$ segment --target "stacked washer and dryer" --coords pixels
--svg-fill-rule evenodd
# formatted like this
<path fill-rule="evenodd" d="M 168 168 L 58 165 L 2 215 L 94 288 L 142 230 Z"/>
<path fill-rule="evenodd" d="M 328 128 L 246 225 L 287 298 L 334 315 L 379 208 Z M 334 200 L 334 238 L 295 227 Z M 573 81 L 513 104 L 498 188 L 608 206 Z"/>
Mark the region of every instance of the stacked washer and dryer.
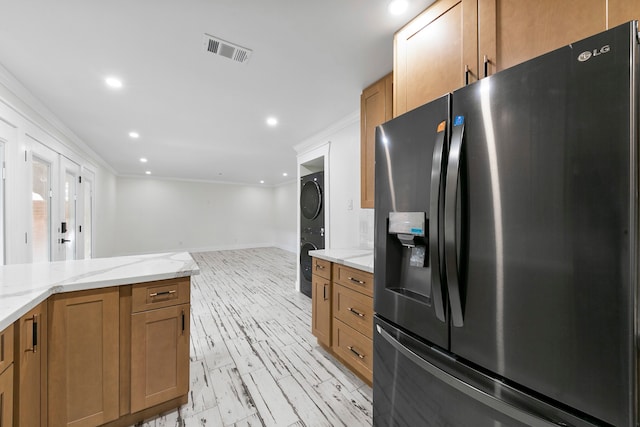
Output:
<path fill-rule="evenodd" d="M 312 262 L 311 257 L 308 252 L 311 250 L 321 249 L 325 249 L 324 206 L 323 196 L 324 176 L 324 172 L 322 171 L 301 177 L 300 214 L 300 222 L 301 226 L 300 239 L 300 291 L 311 298 L 312 286 Z"/>

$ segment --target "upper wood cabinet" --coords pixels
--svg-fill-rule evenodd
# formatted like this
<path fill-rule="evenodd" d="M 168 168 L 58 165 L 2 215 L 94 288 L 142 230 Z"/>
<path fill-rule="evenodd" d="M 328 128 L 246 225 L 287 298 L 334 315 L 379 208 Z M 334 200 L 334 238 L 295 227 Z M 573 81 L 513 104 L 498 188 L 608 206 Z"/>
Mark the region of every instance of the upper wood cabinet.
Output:
<path fill-rule="evenodd" d="M 587 37 L 607 29 L 607 0 L 541 0 L 529 2 L 518 0 L 478 0 L 478 17 L 479 69 L 481 78 Z M 487 64 L 485 74 L 485 59 Z"/>
<path fill-rule="evenodd" d="M 375 177 L 375 127 L 393 118 L 392 110 L 393 84 L 393 74 L 392 72 L 363 90 L 361 97 L 361 208 L 373 208 L 375 191 L 374 185 Z"/>
<path fill-rule="evenodd" d="M 608 28 L 612 28 L 619 25 L 632 20 L 640 20 L 640 1 L 622 0 L 608 0 Z"/>
<path fill-rule="evenodd" d="M 395 117 L 437 98 L 464 85 L 467 80 L 471 82 L 478 78 L 478 0 L 440 0 L 419 15 L 396 33 L 394 39 L 394 76 L 393 113 Z"/>
<path fill-rule="evenodd" d="M 627 0 L 541 0 L 530 2 L 518 0 L 439 0 L 397 32 L 394 39 L 394 117 L 472 82 L 540 55 L 631 20 L 640 18 L 640 2 L 631 2 Z"/>
<path fill-rule="evenodd" d="M 55 295 L 49 299 L 48 314 L 49 327 L 48 378 L 48 400 L 49 426 L 94 427 L 118 418 L 119 388 L 119 291 L 117 287 L 101 289 L 75 292 Z"/>
<path fill-rule="evenodd" d="M 15 324 L 15 342 L 16 354 L 15 358 L 14 417 L 18 426 L 47 426 L 47 302 L 43 302 L 23 316 Z"/>

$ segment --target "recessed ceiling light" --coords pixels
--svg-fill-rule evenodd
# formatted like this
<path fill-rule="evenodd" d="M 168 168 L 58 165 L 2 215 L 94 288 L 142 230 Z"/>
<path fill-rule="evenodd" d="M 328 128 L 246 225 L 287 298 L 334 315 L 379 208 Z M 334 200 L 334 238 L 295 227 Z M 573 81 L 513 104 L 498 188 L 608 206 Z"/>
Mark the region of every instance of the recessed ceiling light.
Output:
<path fill-rule="evenodd" d="M 148 161 L 148 159 L 146 158 L 140 158 L 140 162 L 143 163 L 147 163 Z"/>
<path fill-rule="evenodd" d="M 139 133 L 134 131 L 130 132 L 129 131 L 129 136 L 134 139 L 136 139 L 140 137 Z"/>
<path fill-rule="evenodd" d="M 273 117 L 268 117 L 266 121 L 267 124 L 272 127 L 276 126 L 278 123 L 278 122 L 277 118 Z"/>
<path fill-rule="evenodd" d="M 151 175 L 151 171 L 145 171 L 146 176 L 147 175 Z"/>
<path fill-rule="evenodd" d="M 108 77 L 105 79 L 105 83 L 110 87 L 116 89 L 122 88 L 123 84 L 122 80 L 118 78 L 114 77 Z"/>
<path fill-rule="evenodd" d="M 403 13 L 407 10 L 408 6 L 408 1 L 406 0 L 394 0 L 389 4 L 388 9 L 389 13 L 393 15 L 399 15 Z"/>
<path fill-rule="evenodd" d="M 266 181 L 262 180 L 260 182 L 261 184 L 265 184 L 263 183 Z"/>
<path fill-rule="evenodd" d="M 282 175 L 285 177 L 288 176 L 288 173 L 284 172 Z"/>

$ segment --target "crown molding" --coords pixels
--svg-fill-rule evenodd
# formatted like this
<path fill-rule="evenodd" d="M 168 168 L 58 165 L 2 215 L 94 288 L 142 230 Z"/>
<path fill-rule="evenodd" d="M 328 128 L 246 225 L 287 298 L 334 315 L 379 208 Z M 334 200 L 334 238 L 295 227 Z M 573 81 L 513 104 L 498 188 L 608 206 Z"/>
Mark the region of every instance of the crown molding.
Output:
<path fill-rule="evenodd" d="M 355 123 L 359 122 L 360 118 L 360 111 L 359 108 L 342 119 L 334 123 L 324 130 L 306 139 L 293 147 L 299 156 L 309 151 L 313 150 L 326 143 L 330 137 L 339 131 Z"/>
<path fill-rule="evenodd" d="M 62 144 L 71 151 L 81 156 L 86 157 L 98 163 L 114 175 L 118 176 L 118 172 L 97 153 L 82 140 L 70 129 L 50 110 L 40 101 L 14 76 L 0 63 L 0 84 L 15 96 L 29 108 L 33 110 L 46 123 L 42 123 L 29 115 L 18 106 L 5 99 L 0 98 L 1 102 L 25 119 Z M 62 140 L 51 132 L 46 125 L 49 125 L 54 130 L 58 132 L 76 146 L 73 146 Z"/>

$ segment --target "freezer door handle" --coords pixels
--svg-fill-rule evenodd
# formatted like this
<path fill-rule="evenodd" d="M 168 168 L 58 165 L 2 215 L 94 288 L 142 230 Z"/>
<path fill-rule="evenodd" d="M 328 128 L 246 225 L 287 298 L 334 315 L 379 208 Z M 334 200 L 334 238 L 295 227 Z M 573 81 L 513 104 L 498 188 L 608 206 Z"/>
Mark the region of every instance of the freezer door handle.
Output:
<path fill-rule="evenodd" d="M 513 405 L 497 398 L 463 381 L 439 368 L 421 357 L 413 351 L 405 346 L 378 324 L 376 328 L 377 333 L 397 351 L 407 358 L 417 366 L 442 382 L 482 404 L 492 408 L 497 411 L 510 417 L 526 425 L 538 427 L 556 427 L 559 425 L 540 418 Z"/>
<path fill-rule="evenodd" d="M 442 289 L 441 276 L 444 271 L 441 264 L 440 240 L 441 238 L 440 227 L 442 219 L 441 210 L 443 205 L 442 192 L 443 185 L 442 164 L 444 156 L 446 133 L 446 120 L 438 124 L 435 146 L 433 151 L 431 181 L 430 186 L 430 198 L 429 239 L 429 252 L 431 271 L 431 282 L 433 302 L 437 318 L 443 322 L 446 322 Z"/>
<path fill-rule="evenodd" d="M 451 134 L 451 145 L 449 153 L 445 187 L 444 228 L 445 262 L 447 278 L 447 285 L 453 326 L 460 327 L 464 325 L 460 281 L 457 252 L 456 229 L 457 198 L 459 187 L 462 146 L 464 138 L 464 116 L 455 116 Z"/>

